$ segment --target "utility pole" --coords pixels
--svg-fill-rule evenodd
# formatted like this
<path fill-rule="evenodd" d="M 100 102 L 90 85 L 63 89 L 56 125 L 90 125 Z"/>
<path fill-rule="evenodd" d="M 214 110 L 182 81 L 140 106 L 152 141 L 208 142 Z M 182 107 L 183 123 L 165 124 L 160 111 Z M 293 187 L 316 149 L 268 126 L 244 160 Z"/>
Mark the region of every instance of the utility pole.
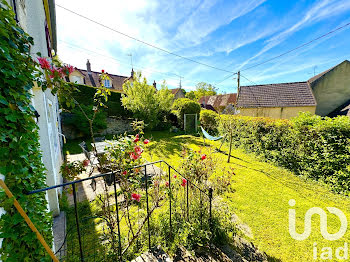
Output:
<path fill-rule="evenodd" d="M 235 112 L 237 108 L 237 106 L 238 98 L 240 90 L 240 71 L 238 71 L 237 74 L 237 93 L 235 105 Z"/>

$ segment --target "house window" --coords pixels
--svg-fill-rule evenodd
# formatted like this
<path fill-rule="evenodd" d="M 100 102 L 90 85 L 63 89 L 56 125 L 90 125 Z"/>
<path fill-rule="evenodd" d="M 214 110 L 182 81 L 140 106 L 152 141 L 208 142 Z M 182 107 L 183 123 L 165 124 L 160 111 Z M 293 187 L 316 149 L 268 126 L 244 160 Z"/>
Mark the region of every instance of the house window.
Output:
<path fill-rule="evenodd" d="M 78 84 L 82 84 L 82 78 L 79 76 L 71 76 L 71 82 Z"/>
<path fill-rule="evenodd" d="M 104 87 L 109 88 L 111 88 L 111 81 L 107 79 L 103 80 L 103 83 Z"/>

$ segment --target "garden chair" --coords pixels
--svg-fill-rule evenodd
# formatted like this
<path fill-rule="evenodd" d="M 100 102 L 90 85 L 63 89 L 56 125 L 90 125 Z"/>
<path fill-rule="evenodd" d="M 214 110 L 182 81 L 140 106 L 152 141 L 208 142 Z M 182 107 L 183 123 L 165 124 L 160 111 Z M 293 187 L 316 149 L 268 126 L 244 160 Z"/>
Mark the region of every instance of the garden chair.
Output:
<path fill-rule="evenodd" d="M 92 173 L 93 173 L 94 169 L 97 165 L 98 163 L 98 159 L 94 154 L 94 153 L 88 151 L 87 145 L 85 141 L 84 141 L 79 144 L 86 158 L 87 159 L 89 160 L 91 168 L 89 175 L 90 177 Z"/>

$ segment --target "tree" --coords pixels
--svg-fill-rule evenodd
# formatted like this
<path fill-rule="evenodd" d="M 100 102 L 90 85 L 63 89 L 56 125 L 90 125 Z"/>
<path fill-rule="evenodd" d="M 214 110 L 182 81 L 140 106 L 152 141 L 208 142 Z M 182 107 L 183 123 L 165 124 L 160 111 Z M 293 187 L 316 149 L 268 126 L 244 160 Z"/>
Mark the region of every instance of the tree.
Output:
<path fill-rule="evenodd" d="M 142 77 L 141 72 L 138 72 L 134 78 L 132 82 L 128 81 L 123 86 L 123 91 L 126 93 L 122 95 L 121 101 L 124 107 L 134 113 L 135 118 L 143 120 L 149 129 L 155 128 L 160 122 L 164 120 L 164 116 L 170 113 L 171 107 L 173 102 L 174 96 L 168 89 L 164 81 L 163 85 L 162 83 L 161 89 L 157 91 L 152 85 L 148 85 L 145 77 Z"/>
<path fill-rule="evenodd" d="M 188 92 L 186 95 L 186 98 L 188 98 L 192 100 L 197 101 L 202 97 L 205 96 L 209 96 L 216 95 L 217 93 L 217 88 L 214 86 L 210 84 L 203 82 L 199 82 L 196 86 L 196 90 Z"/>

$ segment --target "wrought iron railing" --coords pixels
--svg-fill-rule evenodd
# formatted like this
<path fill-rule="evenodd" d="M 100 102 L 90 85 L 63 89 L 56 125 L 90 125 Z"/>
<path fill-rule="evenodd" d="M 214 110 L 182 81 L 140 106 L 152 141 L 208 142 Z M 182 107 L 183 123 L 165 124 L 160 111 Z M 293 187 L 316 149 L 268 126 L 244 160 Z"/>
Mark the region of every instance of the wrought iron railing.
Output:
<path fill-rule="evenodd" d="M 179 217 L 187 222 L 191 221 L 191 211 L 201 213 L 195 218 L 200 220 L 201 226 L 204 219 L 208 219 L 210 225 L 212 220 L 212 206 L 213 192 L 211 188 L 204 189 L 191 181 L 172 166 L 161 160 L 132 167 L 132 169 L 143 169 L 143 178 L 141 182 L 144 186 L 146 204 L 146 213 L 143 222 L 147 224 L 147 231 L 143 230 L 143 226 L 137 229 L 136 236 L 132 232 L 133 238 L 126 240 L 122 239 L 121 222 L 125 217 L 125 210 L 128 204 L 125 205 L 125 199 L 120 201 L 118 186 L 118 175 L 121 171 L 114 171 L 93 176 L 29 192 L 28 194 L 32 194 L 54 190 L 60 188 L 70 190 L 72 195 L 70 199 L 74 208 L 73 214 L 66 214 L 70 217 L 74 216 L 74 222 L 68 218 L 68 227 L 62 245 L 56 249 L 56 255 L 63 261 L 114 261 L 117 259 L 120 261 L 132 259 L 126 254 L 132 243 L 136 241 L 135 251 L 142 241 L 146 239 L 148 249 L 157 246 L 156 240 L 152 242 L 152 236 L 160 234 L 151 228 L 150 222 L 154 211 L 161 206 L 160 202 L 164 204 L 166 201 L 169 208 L 166 212 L 169 217 L 169 239 L 173 239 L 176 230 Z M 96 187 L 96 180 L 105 186 L 105 191 L 100 194 L 97 191 L 96 195 L 103 199 L 104 192 L 104 201 L 107 199 L 110 206 L 115 206 L 115 217 L 116 227 L 113 221 L 109 221 L 102 216 L 95 216 L 80 214 L 82 205 L 79 201 L 80 196 L 77 192 L 77 187 L 89 181 Z M 167 192 L 164 199 L 155 203 L 154 207 L 150 207 L 149 201 L 155 201 L 148 191 L 155 186 L 151 184 L 151 180 L 159 179 L 167 181 Z M 113 252 L 109 253 L 104 251 L 103 246 L 110 242 L 105 239 L 95 239 L 95 237 L 100 238 L 102 232 L 110 234 L 113 238 L 111 243 Z M 180 190 L 174 190 L 175 176 L 179 176 L 187 181 L 186 185 Z M 156 165 L 160 165 L 158 175 L 155 169 Z M 197 209 L 190 205 L 195 201 Z M 114 203 L 110 202 L 110 197 L 114 198 Z M 154 173 L 148 171 L 153 167 Z M 94 242 L 91 246 L 87 241 Z M 97 232 L 91 233 L 92 228 Z M 163 170 L 163 164 L 165 166 L 167 170 Z M 101 245 L 98 244 L 97 240 L 101 241 Z M 77 241 L 78 248 L 74 247 Z M 120 214 L 124 210 L 124 216 Z M 139 224 L 139 218 L 136 223 Z M 111 229 L 109 233 L 107 229 Z M 141 241 L 137 241 L 140 237 Z M 98 249 L 102 247 L 102 251 Z M 88 223 L 92 221 L 91 225 Z"/>

